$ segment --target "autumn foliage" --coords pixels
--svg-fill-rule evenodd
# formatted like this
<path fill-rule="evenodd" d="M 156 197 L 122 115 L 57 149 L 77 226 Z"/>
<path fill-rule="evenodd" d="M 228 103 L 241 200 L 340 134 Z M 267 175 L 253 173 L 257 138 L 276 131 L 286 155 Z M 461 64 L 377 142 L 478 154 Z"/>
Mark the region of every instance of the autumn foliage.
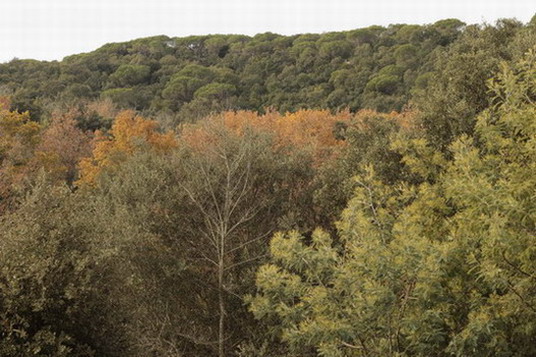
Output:
<path fill-rule="evenodd" d="M 162 134 L 158 130 L 158 122 L 146 119 L 137 115 L 132 111 L 122 111 L 116 117 L 114 123 L 109 133 L 106 134 L 100 131 L 96 132 L 92 157 L 83 159 L 80 163 L 80 179 L 76 182 L 80 185 L 92 185 L 103 170 L 110 169 L 124 161 L 135 152 L 145 150 L 152 150 L 159 153 L 164 153 L 177 146 L 176 140 L 172 132 Z"/>
<path fill-rule="evenodd" d="M 528 24 L 506 19 L 494 25 L 466 25 L 453 18 L 424 26 L 394 25 L 318 35 L 194 36 L 180 39 L 163 36 L 104 46 L 99 51 L 50 62 L 15 59 L 0 66 L 0 356 L 111 357 L 149 356 L 158 357 L 310 357 L 536 356 L 536 46 L 536 17 Z"/>
<path fill-rule="evenodd" d="M 414 112 L 395 113 L 380 113 L 373 110 L 363 110 L 356 113 L 345 111 L 334 113 L 327 110 L 301 110 L 296 112 L 283 114 L 273 111 L 269 111 L 265 114 L 261 114 L 251 111 L 231 111 L 222 113 L 204 120 L 221 121 L 228 128 L 240 135 L 244 134 L 247 130 L 258 130 L 274 136 L 274 144 L 279 148 L 292 146 L 309 151 L 312 155 L 317 165 L 332 158 L 340 152 L 340 148 L 346 144 L 345 139 L 346 131 L 351 128 L 365 130 L 369 119 L 376 120 L 395 121 L 399 126 L 408 128 L 414 124 Z M 181 137 L 182 141 L 200 149 L 206 148 L 209 143 L 216 140 L 215 136 L 210 134 L 201 126 L 195 124 L 184 127 Z"/>
<path fill-rule="evenodd" d="M 35 148 L 39 142 L 41 126 L 38 123 L 30 121 L 28 112 L 24 113 L 13 112 L 0 108 L 0 213 L 3 206 L 7 205 L 15 184 L 21 182 L 28 173 L 28 164 L 33 156 Z"/>
<path fill-rule="evenodd" d="M 352 114 L 346 111 L 333 114 L 326 110 L 301 110 L 294 113 L 281 114 L 274 112 L 268 112 L 267 114 L 261 115 L 251 112 L 229 112 L 222 114 L 225 125 L 239 132 L 244 130 L 249 126 L 260 129 L 273 134 L 275 137 L 275 144 L 281 146 L 293 146 L 310 150 L 316 161 L 322 161 L 330 157 L 333 153 L 335 148 L 339 147 L 345 143 L 341 138 L 336 135 L 337 128 L 341 128 L 350 125 Z"/>
<path fill-rule="evenodd" d="M 33 162 L 35 166 L 42 166 L 52 177 L 56 181 L 72 183 L 76 176 L 77 163 L 83 158 L 89 156 L 91 152 L 90 138 L 89 134 L 83 132 L 77 128 L 75 119 L 68 115 L 65 115 L 53 118 L 51 124 L 43 131 L 41 141 L 37 147 Z"/>

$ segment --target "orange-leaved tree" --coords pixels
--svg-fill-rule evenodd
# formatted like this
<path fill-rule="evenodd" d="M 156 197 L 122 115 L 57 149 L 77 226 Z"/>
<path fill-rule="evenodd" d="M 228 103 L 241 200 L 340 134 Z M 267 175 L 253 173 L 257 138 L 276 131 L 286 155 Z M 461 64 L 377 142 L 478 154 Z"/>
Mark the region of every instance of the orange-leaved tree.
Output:
<path fill-rule="evenodd" d="M 316 165 L 319 165 L 334 158 L 342 152 L 342 148 L 347 144 L 347 130 L 364 132 L 371 130 L 371 126 L 378 122 L 390 122 L 403 129 L 411 131 L 416 124 L 415 113 L 411 111 L 404 112 L 380 113 L 373 110 L 364 110 L 354 113 L 343 111 L 333 113 L 327 110 L 314 110 L 308 109 L 290 113 L 281 114 L 274 111 L 269 111 L 265 114 L 249 111 L 225 112 L 220 114 L 225 126 L 241 134 L 248 128 L 255 128 L 273 134 L 275 138 L 274 143 L 280 146 L 292 146 L 307 150 L 312 154 Z"/>
<path fill-rule="evenodd" d="M 120 164 L 135 153 L 146 150 L 151 150 L 160 153 L 168 152 L 178 145 L 173 132 L 161 133 L 158 130 L 158 123 L 153 120 L 149 120 L 137 115 L 134 111 L 122 111 L 116 117 L 111 129 L 107 135 L 97 130 L 94 140 L 94 148 L 91 157 L 82 159 L 79 164 L 80 172 L 80 178 L 76 183 L 81 186 L 88 185 L 94 185 L 99 175 L 104 171 L 110 169 Z"/>
<path fill-rule="evenodd" d="M 341 150 L 336 149 L 344 145 L 344 141 L 339 132 L 350 125 L 353 115 L 347 111 L 332 113 L 327 110 L 300 110 L 293 113 L 282 114 L 272 111 L 261 115 L 255 112 L 246 111 L 228 112 L 220 114 L 226 126 L 240 133 L 250 126 L 275 135 L 274 144 L 280 146 L 293 146 L 310 151 L 317 165 L 327 160 Z"/>

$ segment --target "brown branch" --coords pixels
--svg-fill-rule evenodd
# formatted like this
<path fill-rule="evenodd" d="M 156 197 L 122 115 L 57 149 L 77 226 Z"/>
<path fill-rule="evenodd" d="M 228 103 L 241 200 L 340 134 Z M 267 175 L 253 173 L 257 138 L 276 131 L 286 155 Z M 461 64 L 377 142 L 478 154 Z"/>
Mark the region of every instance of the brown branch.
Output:
<path fill-rule="evenodd" d="M 503 260 L 510 266 L 523 275 L 533 279 L 535 278 L 534 276 L 522 270 L 517 266 L 506 258 L 506 250 L 503 250 L 501 253 Z"/>

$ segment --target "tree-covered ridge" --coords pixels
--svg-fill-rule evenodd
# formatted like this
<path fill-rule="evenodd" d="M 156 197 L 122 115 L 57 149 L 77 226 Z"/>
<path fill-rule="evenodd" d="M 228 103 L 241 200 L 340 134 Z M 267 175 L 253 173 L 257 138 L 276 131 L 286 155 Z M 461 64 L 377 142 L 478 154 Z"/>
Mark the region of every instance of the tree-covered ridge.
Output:
<path fill-rule="evenodd" d="M 0 356 L 113 357 L 221 357 L 530 356 L 536 355 L 536 196 L 536 27 L 505 19 L 492 26 L 469 26 L 456 32 L 454 40 L 430 51 L 422 78 L 407 90 L 409 101 L 401 111 L 330 107 L 318 96 L 318 109 L 299 109 L 283 113 L 277 108 L 221 111 L 226 97 L 198 103 L 195 93 L 213 93 L 233 72 L 218 65 L 188 63 L 169 76 L 170 91 L 197 88 L 190 102 L 175 109 L 125 109 L 106 94 L 86 98 L 37 96 L 30 113 L 14 110 L 21 102 L 17 92 L 0 96 Z M 130 85 L 135 94 L 151 74 L 139 63 L 119 64 L 110 76 L 116 87 Z M 270 34 L 262 60 L 279 58 L 270 45 L 289 38 Z M 101 58 L 92 53 L 40 65 L 61 66 L 74 59 Z M 256 38 L 237 37 L 246 49 Z M 326 35 L 307 35 L 314 43 Z M 282 97 L 298 92 L 281 88 Z M 385 92 L 378 103 L 390 103 Z M 178 49 L 176 41 L 163 48 Z M 393 27 L 395 36 L 405 27 Z M 180 95 L 168 103 L 180 103 Z M 196 109 L 191 103 L 206 104 Z M 153 99 L 165 103 L 158 94 Z"/>
<path fill-rule="evenodd" d="M 119 106 L 183 120 L 206 115 L 213 111 L 241 109 L 261 111 L 268 107 L 282 112 L 308 108 L 349 109 L 353 111 L 366 108 L 382 111 L 401 110 L 408 102 L 414 89 L 425 88 L 435 69 L 443 70 L 442 58 L 449 55 L 449 48 L 459 41 L 462 45 L 477 35 L 485 43 L 464 44 L 468 46 L 494 46 L 504 50 L 496 56 L 511 56 L 506 48 L 524 27 L 521 23 L 506 20 L 494 26 L 467 26 L 457 19 L 439 21 L 431 25 L 392 25 L 387 27 L 375 26 L 351 31 L 285 36 L 270 33 L 260 34 L 253 37 L 237 35 L 216 35 L 175 38 L 161 36 L 105 45 L 94 52 L 66 57 L 61 62 L 41 62 L 30 60 L 16 60 L 0 65 L 0 83 L 3 91 L 13 97 L 13 109 L 31 111 L 34 118 L 46 115 L 51 101 L 71 102 L 109 98 Z M 472 50 L 464 47 L 461 51 Z"/>

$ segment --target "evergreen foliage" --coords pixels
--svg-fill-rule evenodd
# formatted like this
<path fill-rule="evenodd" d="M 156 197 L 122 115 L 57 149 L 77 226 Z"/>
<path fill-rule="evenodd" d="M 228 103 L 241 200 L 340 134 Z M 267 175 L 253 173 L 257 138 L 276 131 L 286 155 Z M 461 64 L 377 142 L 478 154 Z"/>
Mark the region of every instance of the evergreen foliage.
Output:
<path fill-rule="evenodd" d="M 0 356 L 223 357 L 536 356 L 536 31 L 534 20 L 525 25 L 513 20 L 500 20 L 494 25 L 469 25 L 451 19 L 424 26 L 409 25 L 375 26 L 354 31 L 285 36 L 268 33 L 255 36 L 222 35 L 173 38 L 162 36 L 105 46 L 94 52 L 65 58 L 62 62 L 12 61 L 0 67 Z"/>

